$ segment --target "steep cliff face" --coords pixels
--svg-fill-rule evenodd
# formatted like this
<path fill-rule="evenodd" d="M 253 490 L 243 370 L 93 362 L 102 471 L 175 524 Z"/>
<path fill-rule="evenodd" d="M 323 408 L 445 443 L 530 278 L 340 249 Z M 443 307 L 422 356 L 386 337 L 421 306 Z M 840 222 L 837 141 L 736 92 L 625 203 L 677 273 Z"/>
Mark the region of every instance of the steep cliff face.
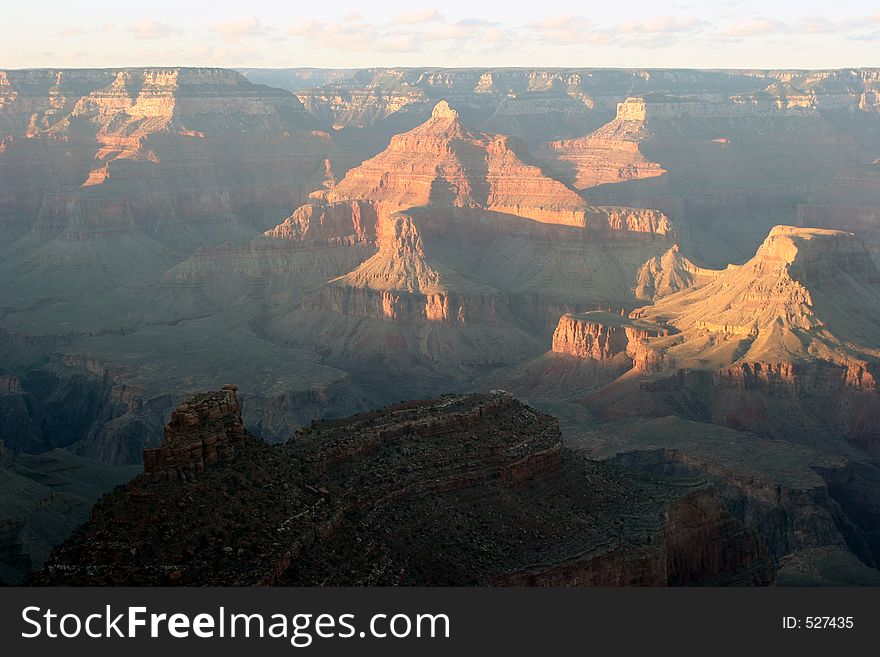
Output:
<path fill-rule="evenodd" d="M 436 400 L 410 402 L 300 430 L 287 445 L 271 447 L 246 439 L 230 468 L 206 463 L 203 472 L 185 483 L 144 475 L 96 505 L 90 522 L 57 549 L 34 583 L 223 584 L 462 584 L 663 585 L 720 583 L 765 584 L 772 580 L 772 567 L 762 542 L 718 505 L 718 493 L 697 485 L 663 485 L 579 458 L 563 448 L 557 421 L 516 401 L 507 393 L 496 391 L 481 395 L 449 395 Z"/>
<path fill-rule="evenodd" d="M 748 433 L 667 416 L 663 418 L 631 420 L 608 424 L 590 429 L 590 437 L 575 442 L 586 449 L 595 448 L 596 438 L 612 436 L 610 444 L 599 448 L 615 464 L 661 478 L 694 476 L 704 478 L 719 490 L 722 503 L 741 522 L 759 533 L 774 559 L 790 572 L 788 576 L 820 584 L 834 582 L 856 584 L 876 581 L 877 533 L 875 529 L 877 503 L 876 466 L 849 462 L 843 458 L 783 441 L 766 441 Z M 812 564 L 819 555 L 825 555 L 826 565 L 820 573 Z M 861 494 L 853 496 L 856 487 Z"/>
<path fill-rule="evenodd" d="M 650 371 L 661 366 L 661 356 L 652 352 L 645 344 L 646 339 L 669 336 L 674 330 L 651 323 L 643 322 L 604 311 L 595 311 L 576 315 L 566 314 L 561 317 L 552 339 L 552 352 L 603 363 L 609 363 L 616 367 L 626 369 L 633 368 L 637 371 Z"/>
<path fill-rule="evenodd" d="M 221 391 L 193 397 L 177 407 L 172 413 L 170 422 L 165 426 L 163 442 L 157 447 L 144 450 L 144 475 L 151 477 L 173 480 L 188 480 L 203 472 L 205 468 L 215 464 L 234 460 L 237 451 L 243 448 L 245 441 L 245 432 L 235 386 L 226 384 Z"/>

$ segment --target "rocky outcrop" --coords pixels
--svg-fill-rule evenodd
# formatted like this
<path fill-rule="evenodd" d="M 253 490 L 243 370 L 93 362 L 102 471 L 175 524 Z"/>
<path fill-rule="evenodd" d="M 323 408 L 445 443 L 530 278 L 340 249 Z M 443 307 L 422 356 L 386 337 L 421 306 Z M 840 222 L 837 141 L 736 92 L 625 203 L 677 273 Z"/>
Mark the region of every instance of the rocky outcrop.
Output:
<path fill-rule="evenodd" d="M 531 163 L 523 145 L 506 136 L 472 131 L 464 126 L 458 113 L 445 101 L 439 101 L 427 121 L 412 130 L 394 136 L 386 149 L 348 172 L 338 184 L 312 194 L 313 198 L 330 204 L 370 201 L 381 219 L 396 212 L 429 205 L 453 208 L 470 208 L 517 216 L 543 223 L 580 227 L 600 232 L 615 231 L 663 235 L 670 231 L 668 219 L 657 210 L 618 208 L 599 208 L 588 205 L 576 192 L 549 176 L 539 167 Z"/>
<path fill-rule="evenodd" d="M 357 201 L 333 203 L 326 203 L 315 201 L 297 208 L 291 216 L 274 228 L 264 232 L 263 237 L 269 240 L 286 240 L 309 243 L 324 243 L 332 245 L 371 243 L 376 240 L 378 218 L 374 205 L 367 201 Z"/>
<path fill-rule="evenodd" d="M 599 185 L 651 178 L 663 175 L 667 171 L 659 164 L 648 160 L 640 150 L 640 143 L 646 135 L 644 126 L 646 111 L 643 100 L 631 98 L 618 104 L 616 118 L 587 136 L 577 139 L 555 141 L 550 143 L 543 155 L 569 170 L 576 188 L 585 189 Z"/>
<path fill-rule="evenodd" d="M 742 390 L 760 390 L 776 396 L 796 398 L 809 395 L 833 395 L 856 391 L 875 393 L 877 386 L 873 370 L 877 369 L 877 364 L 863 361 L 846 364 L 820 363 L 764 362 L 742 362 L 717 370 L 714 378 L 716 385 L 733 387 Z"/>
<path fill-rule="evenodd" d="M 297 584 L 420 585 L 561 584 L 567 585 L 704 584 L 767 584 L 773 571 L 761 541 L 717 506 L 717 494 L 697 483 L 664 485 L 577 457 L 563 448 L 558 422 L 499 391 L 476 395 L 449 395 L 434 400 L 412 401 L 343 419 L 318 423 L 297 432 L 288 444 L 270 447 L 252 442 L 243 446 L 233 468 L 209 468 L 185 484 L 143 475 L 101 501 L 93 511 L 92 520 L 54 551 L 45 569 L 32 580 L 38 584 Z"/>
<path fill-rule="evenodd" d="M 176 408 L 172 413 L 170 422 L 165 426 L 163 442 L 159 447 L 144 449 L 144 474 L 149 477 L 172 480 L 188 480 L 203 472 L 205 468 L 218 463 L 233 460 L 245 442 L 245 432 L 235 386 L 226 384 L 221 391 L 194 396 Z"/>
<path fill-rule="evenodd" d="M 696 338 L 699 331 L 744 341 L 745 350 L 738 359 L 751 362 L 770 361 L 764 356 L 786 354 L 819 356 L 835 363 L 863 353 L 862 358 L 868 357 L 874 344 L 868 342 L 864 351 L 842 346 L 830 333 L 836 330 L 842 340 L 861 330 L 863 322 L 880 320 L 880 300 L 873 289 L 880 277 L 863 243 L 851 234 L 838 231 L 777 226 L 770 233 L 753 258 L 740 267 L 730 266 L 709 283 L 684 295 L 674 295 L 635 312 L 634 316 L 646 319 L 659 318 Z M 848 317 L 836 319 L 829 314 L 833 297 L 851 311 Z M 793 331 L 805 332 L 808 347 L 786 342 Z M 691 341 L 691 347 L 706 343 L 702 337 L 701 342 Z M 687 342 L 677 349 L 683 352 L 688 350 Z"/>
<path fill-rule="evenodd" d="M 688 288 L 702 285 L 713 279 L 718 275 L 717 271 L 699 267 L 693 263 L 681 253 L 678 245 L 674 245 L 662 255 L 647 260 L 639 269 L 634 293 L 637 299 L 644 301 L 652 301 Z"/>
<path fill-rule="evenodd" d="M 412 217 L 399 213 L 380 219 L 377 231 L 378 252 L 355 270 L 340 278 L 338 283 L 357 288 L 367 288 L 375 290 L 392 290 L 400 292 L 431 294 L 443 291 L 443 287 L 440 273 L 430 265 L 426 255 L 422 236 Z"/>
<path fill-rule="evenodd" d="M 880 325 L 880 295 L 877 290 L 878 273 L 864 244 L 852 234 L 833 230 L 776 226 L 749 262 L 716 273 L 707 283 L 662 298 L 631 313 L 629 321 L 643 322 L 670 329 L 670 336 L 648 336 L 636 342 L 640 356 L 632 356 L 634 369 L 642 375 L 622 380 L 590 396 L 589 402 L 613 414 L 643 411 L 649 414 L 682 413 L 693 419 L 711 419 L 719 424 L 813 445 L 822 440 L 837 442 L 844 436 L 850 444 L 875 455 L 880 440 L 871 423 L 880 411 L 876 380 L 880 351 L 876 328 Z M 585 336 L 588 356 L 598 348 Z M 820 428 L 826 420 L 831 422 L 827 433 Z"/>
<path fill-rule="evenodd" d="M 566 314 L 561 317 L 552 338 L 552 352 L 613 365 L 625 369 L 634 368 L 639 371 L 645 372 L 659 369 L 663 357 L 646 346 L 645 342 L 653 338 L 665 337 L 673 332 L 670 328 L 629 318 L 624 315 L 603 311 L 595 311 L 576 315 Z"/>

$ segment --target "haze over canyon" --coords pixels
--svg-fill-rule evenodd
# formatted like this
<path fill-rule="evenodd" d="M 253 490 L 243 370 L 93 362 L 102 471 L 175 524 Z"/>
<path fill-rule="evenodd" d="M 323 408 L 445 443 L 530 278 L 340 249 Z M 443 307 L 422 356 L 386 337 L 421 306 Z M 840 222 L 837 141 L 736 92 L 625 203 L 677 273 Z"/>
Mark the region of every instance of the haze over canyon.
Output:
<path fill-rule="evenodd" d="M 79 584 L 880 585 L 880 69 L 768 70 L 445 68 L 313 69 L 124 68 L 0 70 L 0 559 L 0 581 Z"/>

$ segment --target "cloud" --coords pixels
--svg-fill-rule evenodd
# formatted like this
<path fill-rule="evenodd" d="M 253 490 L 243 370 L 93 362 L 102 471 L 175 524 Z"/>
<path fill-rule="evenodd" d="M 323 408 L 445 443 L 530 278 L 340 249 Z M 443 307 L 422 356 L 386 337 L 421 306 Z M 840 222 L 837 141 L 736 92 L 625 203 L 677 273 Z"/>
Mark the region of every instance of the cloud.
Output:
<path fill-rule="evenodd" d="M 167 23 L 149 19 L 144 19 L 135 22 L 128 27 L 128 31 L 132 33 L 137 40 L 146 40 L 164 38 L 180 32 L 177 29 Z"/>
<path fill-rule="evenodd" d="M 507 43 L 507 34 L 499 23 L 478 18 L 466 18 L 451 22 L 435 13 L 419 12 L 419 16 L 406 15 L 401 22 L 401 14 L 386 23 L 375 23 L 368 20 L 360 13 L 351 13 L 336 21 L 328 22 L 313 20 L 300 21 L 291 25 L 287 31 L 287 35 L 305 40 L 312 48 L 332 50 L 343 52 L 420 52 L 426 44 L 447 41 L 460 46 Z"/>
<path fill-rule="evenodd" d="M 322 27 L 325 25 L 313 19 L 309 19 L 296 22 L 289 27 L 287 31 L 288 35 L 298 37 L 303 37 L 311 35 L 322 29 Z"/>
<path fill-rule="evenodd" d="M 588 40 L 595 35 L 595 25 L 591 20 L 579 15 L 568 14 L 554 16 L 529 23 L 525 26 L 539 41 L 549 44 L 556 44 L 567 45 L 581 43 Z"/>
<path fill-rule="evenodd" d="M 700 29 L 709 23 L 692 17 L 657 16 L 651 18 L 628 21 L 616 25 L 610 29 L 616 33 L 635 34 L 672 34 L 690 32 Z"/>
<path fill-rule="evenodd" d="M 379 52 L 417 52 L 419 49 L 419 40 L 417 35 L 410 33 L 401 33 L 384 35 L 374 40 L 369 50 Z"/>
<path fill-rule="evenodd" d="M 235 41 L 243 38 L 261 35 L 266 31 L 265 28 L 257 17 L 253 16 L 252 17 L 218 23 L 214 25 L 210 28 L 213 33 L 217 34 L 222 38 L 231 41 Z"/>
<path fill-rule="evenodd" d="M 398 25 L 414 25 L 434 22 L 438 22 L 444 20 L 442 15 L 435 9 L 427 9 L 419 11 L 408 11 L 402 12 L 396 15 L 392 22 Z"/>
<path fill-rule="evenodd" d="M 72 27 L 61 30 L 57 33 L 57 36 L 66 37 L 78 36 L 95 33 L 107 33 L 113 31 L 116 26 L 112 23 L 105 23 L 95 27 L 88 28 L 82 27 Z"/>
<path fill-rule="evenodd" d="M 757 18 L 739 22 L 729 26 L 721 33 L 725 36 L 740 37 L 747 37 L 765 34 L 785 31 L 787 28 L 786 24 L 779 21 L 763 18 Z"/>
<path fill-rule="evenodd" d="M 338 21 L 330 22 L 325 22 L 314 20 L 301 21 L 291 25 L 287 31 L 288 35 L 304 39 L 308 42 L 312 48 L 321 49 L 330 49 L 351 52 L 361 52 L 372 49 L 384 36 L 386 48 L 392 42 L 386 38 L 392 36 L 382 31 L 378 25 L 367 22 L 363 15 L 351 12 Z"/>
<path fill-rule="evenodd" d="M 880 31 L 874 31 L 876 32 L 864 33 L 856 35 L 851 35 L 847 36 L 848 39 L 854 41 L 865 41 L 869 42 L 880 41 Z"/>

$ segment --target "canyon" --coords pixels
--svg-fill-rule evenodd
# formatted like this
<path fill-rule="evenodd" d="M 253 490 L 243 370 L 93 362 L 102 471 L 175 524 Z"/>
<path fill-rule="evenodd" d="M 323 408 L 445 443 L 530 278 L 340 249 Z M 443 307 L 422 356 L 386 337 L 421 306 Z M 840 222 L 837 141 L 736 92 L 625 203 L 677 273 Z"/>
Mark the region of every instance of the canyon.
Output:
<path fill-rule="evenodd" d="M 328 468 L 343 488 L 349 476 L 382 490 L 357 464 L 372 458 L 326 424 L 408 400 L 454 395 L 464 407 L 501 388 L 522 399 L 478 426 L 482 437 L 498 429 L 492 422 L 538 422 L 544 432 L 559 417 L 562 444 L 555 470 L 528 473 L 525 488 L 494 475 L 443 493 L 448 507 L 429 509 L 423 491 L 390 503 L 346 489 L 340 542 L 313 542 L 295 569 L 284 563 L 291 544 L 260 546 L 278 573 L 239 570 L 237 544 L 221 575 L 204 562 L 194 571 L 167 565 L 196 547 L 181 540 L 175 552 L 156 556 L 151 584 L 179 570 L 181 582 L 317 582 L 322 559 L 352 559 L 352 570 L 336 583 L 358 582 L 368 572 L 351 543 L 376 538 L 356 514 L 375 504 L 376 532 L 393 532 L 394 522 L 452 522 L 462 525 L 435 557 L 471 546 L 480 522 L 496 529 L 496 552 L 456 569 L 454 582 L 489 584 L 712 583 L 693 563 L 725 563 L 721 553 L 687 554 L 662 517 L 738 550 L 737 573 L 763 544 L 771 568 L 753 582 L 840 584 L 877 582 L 880 436 L 876 383 L 880 328 L 877 163 L 880 153 L 880 75 L 875 68 L 825 71 L 564 69 L 251 69 L 149 68 L 0 70 L 0 441 L 3 447 L 1 499 L 17 501 L 0 520 L 0 579 L 12 582 L 39 568 L 102 494 L 146 469 L 130 486 L 169 509 L 143 508 L 165 526 L 183 487 L 203 487 L 209 499 L 227 499 L 235 469 L 268 482 L 255 503 L 268 507 L 281 471 L 292 475 L 336 438 L 357 453 Z M 501 529 L 520 506 L 546 538 L 573 527 L 558 504 L 541 520 L 537 499 L 574 494 L 581 464 L 610 497 L 587 485 L 578 504 L 602 499 L 612 515 L 643 494 L 638 513 L 650 528 L 650 550 L 635 534 L 624 550 L 597 558 L 600 532 L 555 552 L 536 538 L 523 547 Z M 179 404 L 208 389 L 233 398 L 241 419 L 189 442 Z M 397 444 L 428 470 L 391 455 L 396 446 L 374 447 L 412 490 L 461 456 L 454 446 L 415 446 Z M 398 543 L 379 541 L 377 583 L 443 582 L 439 560 L 423 573 Z M 291 482 L 292 516 L 314 492 Z M 132 577 L 135 560 L 108 566 L 106 577 Z M 498 516 L 474 507 L 481 494 L 498 502 Z M 475 461 L 498 471 L 494 456 L 476 451 Z M 128 508 L 107 501 L 108 519 Z M 702 482 L 689 493 L 674 482 Z"/>
<path fill-rule="evenodd" d="M 98 502 L 91 520 L 54 551 L 45 568 L 31 580 L 38 585 L 152 584 L 211 585 L 607 585 L 767 584 L 774 574 L 762 540 L 727 513 L 714 490 L 698 481 L 663 485 L 581 459 L 563 447 L 558 422 L 499 391 L 410 402 L 301 429 L 284 445 L 270 446 L 254 437 L 244 435 L 234 455 L 218 460 L 200 448 L 219 426 L 240 427 L 240 411 L 232 388 L 190 399 L 175 411 L 160 450 L 175 450 L 174 464 L 158 465 L 148 451 L 145 474 Z M 200 446 L 183 453 L 182 444 Z"/>

